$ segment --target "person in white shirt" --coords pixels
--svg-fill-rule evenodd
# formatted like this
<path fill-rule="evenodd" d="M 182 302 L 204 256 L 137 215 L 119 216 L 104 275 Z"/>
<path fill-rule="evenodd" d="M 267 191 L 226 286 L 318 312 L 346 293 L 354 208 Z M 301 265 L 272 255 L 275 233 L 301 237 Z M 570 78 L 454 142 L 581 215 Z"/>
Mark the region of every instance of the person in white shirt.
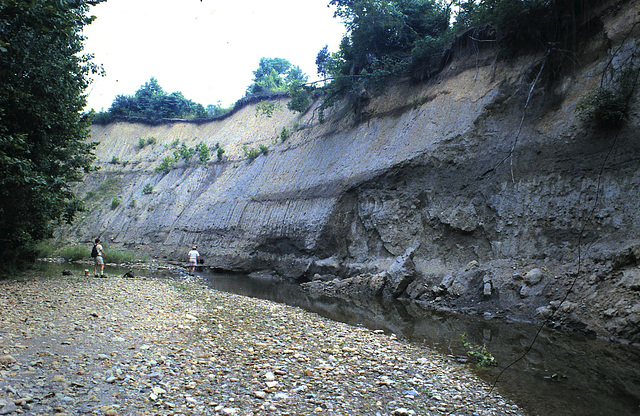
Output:
<path fill-rule="evenodd" d="M 197 265 L 200 259 L 200 256 L 197 250 L 197 246 L 193 246 L 191 250 L 188 253 L 189 272 L 194 272 Z"/>

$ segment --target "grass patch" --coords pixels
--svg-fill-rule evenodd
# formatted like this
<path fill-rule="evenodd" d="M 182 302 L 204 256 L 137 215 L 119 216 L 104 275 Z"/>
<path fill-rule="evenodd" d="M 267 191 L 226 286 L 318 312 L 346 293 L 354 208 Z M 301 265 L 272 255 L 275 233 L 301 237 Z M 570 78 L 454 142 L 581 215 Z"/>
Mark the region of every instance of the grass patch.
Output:
<path fill-rule="evenodd" d="M 78 244 L 69 245 L 59 248 L 52 253 L 52 255 L 46 257 L 62 257 L 68 261 L 72 261 L 85 260 L 90 259 L 91 247 L 86 245 Z"/>
<path fill-rule="evenodd" d="M 63 258 L 68 261 L 72 261 L 87 260 L 92 261 L 91 254 L 92 245 L 82 244 L 71 244 L 60 247 L 56 241 L 44 241 L 37 244 L 38 257 L 42 258 L 49 257 L 56 257 Z M 110 248 L 103 243 L 103 248 L 105 252 L 105 262 L 112 263 L 130 263 L 136 261 L 146 261 L 148 256 L 137 257 L 135 252 L 125 249 Z"/>
<path fill-rule="evenodd" d="M 112 195 L 117 192 L 120 188 L 120 177 L 109 177 L 104 180 L 98 187 L 98 193 L 107 196 Z"/>
<path fill-rule="evenodd" d="M 105 253 L 105 262 L 114 263 L 129 263 L 140 259 L 136 259 L 135 253 L 129 250 L 125 249 L 110 249 L 103 245 Z"/>

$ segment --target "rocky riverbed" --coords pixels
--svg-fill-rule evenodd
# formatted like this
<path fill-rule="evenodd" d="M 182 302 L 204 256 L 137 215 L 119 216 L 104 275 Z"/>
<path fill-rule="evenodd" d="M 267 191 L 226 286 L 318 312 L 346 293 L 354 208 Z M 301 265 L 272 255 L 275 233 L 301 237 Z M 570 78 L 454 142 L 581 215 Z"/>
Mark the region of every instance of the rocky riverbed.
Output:
<path fill-rule="evenodd" d="M 382 333 L 334 322 L 296 308 L 208 289 L 193 279 L 181 282 L 151 278 L 97 278 L 71 277 L 41 279 L 33 277 L 0 282 L 0 414 L 62 415 L 143 415 L 147 414 L 238 415 L 486 415 L 525 414 L 520 408 L 498 394 L 464 367 L 421 346 L 412 345 Z"/>

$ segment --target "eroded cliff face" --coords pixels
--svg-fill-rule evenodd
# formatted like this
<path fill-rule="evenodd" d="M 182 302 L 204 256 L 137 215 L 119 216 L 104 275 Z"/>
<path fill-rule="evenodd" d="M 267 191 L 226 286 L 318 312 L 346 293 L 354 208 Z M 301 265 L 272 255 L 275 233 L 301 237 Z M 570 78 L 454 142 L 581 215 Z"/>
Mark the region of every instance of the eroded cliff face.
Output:
<path fill-rule="evenodd" d="M 634 27 L 640 7 L 636 1 L 601 15 L 602 31 L 585 43 L 570 72 L 543 82 L 535 77 L 545 56 L 528 56 L 504 63 L 495 59 L 496 50 L 461 50 L 440 75 L 424 85 L 399 84 L 382 96 L 370 99 L 356 117 L 351 109 L 336 106 L 321 124 L 315 107 L 301 117 L 286 111 L 285 103 L 269 118 L 251 104 L 225 120 L 201 124 L 176 122 L 152 126 L 122 122 L 91 128 L 101 171 L 90 175 L 78 189 L 91 211 L 58 233 L 61 240 L 88 242 L 99 235 L 112 246 L 120 245 L 170 261 L 183 261 L 191 244 L 197 244 L 209 267 L 246 272 L 266 270 L 303 282 L 310 292 L 340 296 L 372 296 L 409 297 L 435 306 L 522 319 L 543 319 L 552 315 L 553 322 L 605 335 L 640 341 L 640 215 L 640 196 L 638 91 L 634 91 L 628 120 L 620 131 L 599 132 L 583 124 L 575 114 L 576 103 L 600 83 L 602 73 L 640 52 L 640 27 Z M 223 161 L 179 163 L 166 174 L 154 171 L 163 158 L 172 154 L 177 140 L 193 147 L 200 142 L 226 149 Z M 248 162 L 241 147 L 254 148 L 260 144 L 270 146 L 268 153 Z M 139 138 L 155 137 L 155 142 L 138 149 Z M 279 137 L 283 126 L 294 133 L 283 142 Z M 116 207 L 110 206 L 114 196 L 122 202 Z"/>

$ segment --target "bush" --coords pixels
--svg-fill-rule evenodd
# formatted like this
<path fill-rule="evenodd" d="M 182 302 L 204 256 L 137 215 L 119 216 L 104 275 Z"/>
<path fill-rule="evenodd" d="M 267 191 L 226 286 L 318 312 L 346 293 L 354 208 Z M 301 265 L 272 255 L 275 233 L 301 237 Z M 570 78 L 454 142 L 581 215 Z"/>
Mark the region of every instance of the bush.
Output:
<path fill-rule="evenodd" d="M 120 178 L 116 176 L 113 176 L 106 179 L 98 186 L 98 190 L 99 194 L 108 196 L 113 194 L 120 189 Z"/>
<path fill-rule="evenodd" d="M 187 163 L 190 161 L 191 157 L 195 154 L 196 150 L 192 148 L 187 147 L 186 143 L 183 142 L 179 150 L 178 151 L 179 158 L 177 156 L 176 159 L 177 161 L 180 158 L 184 159 Z"/>
<path fill-rule="evenodd" d="M 580 100 L 576 107 L 576 111 L 581 118 L 586 122 L 593 122 L 597 128 L 604 129 L 613 129 L 621 127 L 627 117 L 628 103 L 633 90 L 634 83 L 637 76 L 638 70 L 631 65 L 626 65 L 611 82 L 609 85 L 599 87 Z"/>
<path fill-rule="evenodd" d="M 283 107 L 278 103 L 267 101 L 262 101 L 256 105 L 256 118 L 260 115 L 264 115 L 268 118 L 272 117 L 274 112 L 281 109 Z"/>
<path fill-rule="evenodd" d="M 285 141 L 290 137 L 291 133 L 286 127 L 283 127 L 279 136 L 281 140 L 282 141 L 284 142 Z"/>
<path fill-rule="evenodd" d="M 245 145 L 244 147 L 243 145 L 243 150 L 244 154 L 250 162 L 254 160 L 259 156 L 262 154 L 261 150 L 256 148 L 252 148 L 250 149 Z"/>
<path fill-rule="evenodd" d="M 91 248 L 84 245 L 78 244 L 64 246 L 54 251 L 51 255 L 64 258 L 68 261 L 73 261 L 82 260 L 90 258 Z"/>
<path fill-rule="evenodd" d="M 117 164 L 120 163 L 119 158 L 117 156 L 113 156 L 111 162 L 109 163 L 113 164 Z"/>
<path fill-rule="evenodd" d="M 153 191 L 153 186 L 150 184 L 148 183 L 143 187 L 142 192 L 144 194 L 151 194 Z"/>
<path fill-rule="evenodd" d="M 103 243 L 103 248 L 105 252 L 105 262 L 107 261 L 111 263 L 126 263 L 133 262 L 136 257 L 132 251 L 124 249 L 108 249 Z"/>
<path fill-rule="evenodd" d="M 171 156 L 167 156 L 161 161 L 160 165 L 155 168 L 155 171 L 159 173 L 165 173 L 171 170 L 177 161 L 172 157 Z"/>
<path fill-rule="evenodd" d="M 118 197 L 113 197 L 111 201 L 110 208 L 113 210 L 119 206 L 121 202 Z"/>
<path fill-rule="evenodd" d="M 139 138 L 138 141 L 137 148 L 140 149 L 144 148 L 146 144 L 146 142 L 144 138 Z"/>
<path fill-rule="evenodd" d="M 56 251 L 60 249 L 59 244 L 52 240 L 44 240 L 36 243 L 37 258 L 53 257 L 55 255 Z"/>
<path fill-rule="evenodd" d="M 210 160 L 210 151 L 208 146 L 202 142 L 201 142 L 196 145 L 195 150 L 196 154 L 198 155 L 198 159 L 199 163 L 203 164 Z"/>
<path fill-rule="evenodd" d="M 223 154 L 225 153 L 225 150 L 221 147 L 217 147 L 217 157 L 220 162 L 223 158 Z"/>

